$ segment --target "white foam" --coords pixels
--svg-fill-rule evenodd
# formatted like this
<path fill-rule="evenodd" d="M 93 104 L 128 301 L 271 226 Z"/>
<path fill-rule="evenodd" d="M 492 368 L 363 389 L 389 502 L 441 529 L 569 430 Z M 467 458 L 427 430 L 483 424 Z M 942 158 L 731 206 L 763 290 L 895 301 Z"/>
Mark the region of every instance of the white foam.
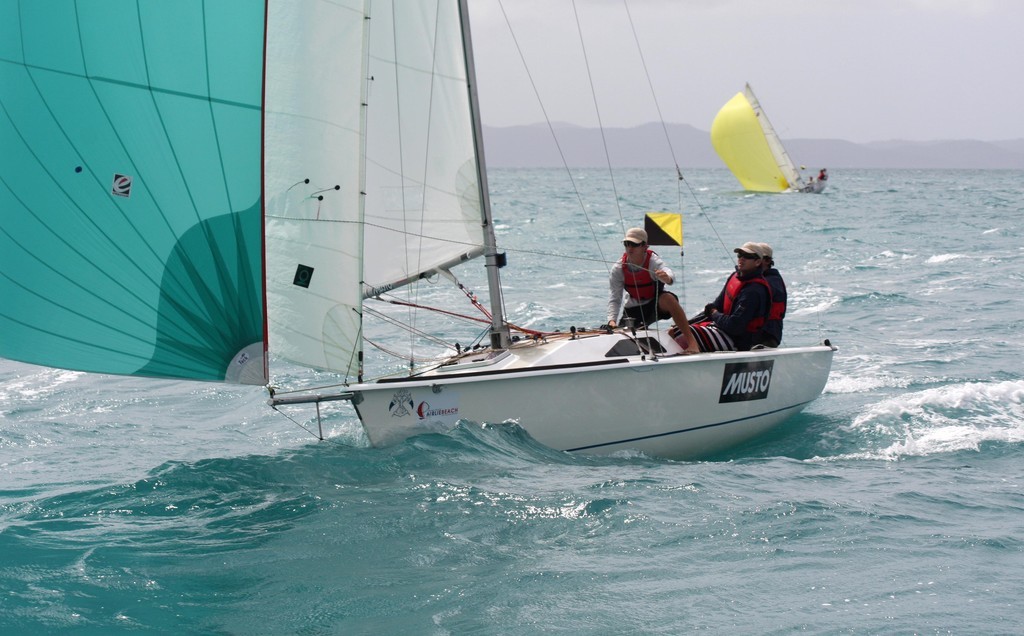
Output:
<path fill-rule="evenodd" d="M 813 315 L 823 312 L 841 303 L 841 297 L 834 289 L 826 287 L 813 287 L 805 285 L 790 293 L 788 300 L 787 317 Z M 803 306 L 805 302 L 814 302 L 809 306 Z"/>
<path fill-rule="evenodd" d="M 892 375 L 880 374 L 863 374 L 851 376 L 840 376 L 832 374 L 827 382 L 824 392 L 834 394 L 842 394 L 868 392 L 882 388 L 902 387 L 907 385 L 907 379 Z"/>
<path fill-rule="evenodd" d="M 58 369 L 44 369 L 37 373 L 21 377 L 17 379 L 4 382 L 0 387 L 0 400 L 13 397 L 34 398 L 52 394 L 57 387 L 73 381 L 85 373 L 73 371 Z"/>
<path fill-rule="evenodd" d="M 787 310 L 787 316 L 789 317 L 811 315 L 817 314 L 825 311 L 839 304 L 839 298 L 830 298 L 808 307 L 801 307 L 791 311 Z"/>
<path fill-rule="evenodd" d="M 916 256 L 909 254 L 900 254 L 895 252 L 891 250 L 885 250 L 868 260 L 874 260 L 875 258 L 894 259 L 906 260 L 916 258 Z"/>
<path fill-rule="evenodd" d="M 892 459 L 910 455 L 926 455 L 978 449 L 981 443 L 992 441 L 1015 443 L 1024 442 L 1024 380 L 990 383 L 966 383 L 925 390 L 888 399 L 869 407 L 853 421 L 851 428 L 874 431 L 901 437 L 889 446 L 871 454 Z"/>
<path fill-rule="evenodd" d="M 955 254 L 949 254 L 933 255 L 928 258 L 926 262 L 931 264 L 938 263 L 943 263 L 952 261 L 964 258 L 966 258 L 966 255 L 953 253 Z"/>

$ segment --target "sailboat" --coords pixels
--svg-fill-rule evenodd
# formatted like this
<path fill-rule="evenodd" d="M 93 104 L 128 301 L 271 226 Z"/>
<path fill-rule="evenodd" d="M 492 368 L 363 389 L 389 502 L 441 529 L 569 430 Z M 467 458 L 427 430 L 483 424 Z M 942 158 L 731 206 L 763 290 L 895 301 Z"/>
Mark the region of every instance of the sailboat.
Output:
<path fill-rule="evenodd" d="M 745 189 L 758 192 L 783 192 L 787 191 L 821 193 L 827 184 L 827 179 L 810 179 L 805 181 L 787 152 L 750 86 L 746 84 L 744 90 L 736 94 L 718 111 L 711 128 L 711 141 L 718 155 Z"/>
<path fill-rule="evenodd" d="M 633 449 L 661 457 L 692 459 L 728 449 L 778 425 L 817 398 L 826 384 L 835 348 L 827 341 L 789 348 L 687 355 L 663 330 L 593 329 L 515 338 L 503 310 L 499 269 L 505 264 L 492 224 L 466 0 L 383 3 L 307 2 L 88 3 L 59 10 L 46 3 L 9 3 L 0 47 L 0 356 L 29 363 L 95 373 L 266 386 L 271 406 L 350 401 L 372 445 L 385 447 L 417 434 L 447 430 L 459 423 L 516 423 L 541 443 L 563 451 L 602 453 Z M 373 379 L 363 377 L 369 300 L 469 262 L 485 265 L 489 291 L 489 343 L 435 362 Z M 284 367 L 289 378 L 306 369 L 313 385 L 285 393 L 275 382 Z"/>

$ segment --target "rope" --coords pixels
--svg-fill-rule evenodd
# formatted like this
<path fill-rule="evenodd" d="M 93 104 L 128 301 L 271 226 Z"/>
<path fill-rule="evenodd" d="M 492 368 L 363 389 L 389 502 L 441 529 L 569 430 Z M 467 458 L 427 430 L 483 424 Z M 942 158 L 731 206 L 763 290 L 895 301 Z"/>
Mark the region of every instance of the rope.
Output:
<path fill-rule="evenodd" d="M 466 315 L 425 305 L 420 305 L 394 299 L 383 299 L 382 297 L 381 301 L 391 304 L 416 308 L 439 313 L 473 322 L 489 324 L 491 320 Z M 544 332 L 523 327 L 511 323 L 507 323 L 510 328 L 525 334 L 533 336 L 546 336 L 556 332 Z M 477 303 L 478 308 L 486 313 L 485 309 Z M 383 316 L 377 312 L 373 313 Z"/>

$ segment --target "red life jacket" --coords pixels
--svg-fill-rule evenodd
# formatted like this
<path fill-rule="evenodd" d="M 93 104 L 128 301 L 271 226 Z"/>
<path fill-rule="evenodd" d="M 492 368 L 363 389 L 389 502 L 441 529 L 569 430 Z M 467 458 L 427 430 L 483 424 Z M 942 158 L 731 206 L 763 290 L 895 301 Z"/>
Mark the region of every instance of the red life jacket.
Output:
<path fill-rule="evenodd" d="M 784 318 L 786 311 L 786 300 L 777 300 L 773 292 L 771 306 L 768 317 L 769 320 L 781 320 Z M 782 296 L 784 299 L 785 295 L 785 287 L 780 274 L 775 270 L 773 276 L 778 279 L 778 286 L 781 286 Z M 770 279 L 769 283 L 770 287 L 772 283 Z M 764 279 L 768 280 L 767 275 Z"/>
<path fill-rule="evenodd" d="M 663 287 L 663 283 L 655 279 L 649 269 L 649 265 L 652 254 L 652 250 L 646 250 L 645 258 L 639 270 L 633 272 L 628 264 L 627 254 L 623 254 L 621 261 L 625 289 L 633 300 L 644 301 L 653 299 Z"/>
<path fill-rule="evenodd" d="M 730 314 L 735 300 L 738 296 L 742 288 L 749 284 L 760 284 L 764 286 L 767 291 L 769 300 L 769 307 L 774 307 L 774 303 L 772 303 L 772 292 L 769 283 L 761 276 L 756 277 L 741 281 L 738 275 L 734 272 L 727 281 L 723 302 L 723 313 Z M 767 315 L 763 315 L 751 320 L 745 328 L 748 333 L 758 333 L 765 323 Z"/>

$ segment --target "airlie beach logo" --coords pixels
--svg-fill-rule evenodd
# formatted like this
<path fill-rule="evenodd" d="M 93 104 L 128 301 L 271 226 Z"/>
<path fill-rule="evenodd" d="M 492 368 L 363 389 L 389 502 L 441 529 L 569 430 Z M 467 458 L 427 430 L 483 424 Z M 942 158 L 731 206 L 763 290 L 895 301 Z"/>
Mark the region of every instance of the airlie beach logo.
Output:
<path fill-rule="evenodd" d="M 460 407 L 457 391 L 447 391 L 443 394 L 434 395 L 429 402 L 422 400 L 417 403 L 409 389 L 403 389 L 394 393 L 388 407 L 389 412 L 392 417 L 398 418 L 413 416 L 420 422 L 429 422 L 453 425 L 459 418 Z"/>
<path fill-rule="evenodd" d="M 766 399 L 769 391 L 774 360 L 766 360 L 751 362 L 726 364 L 724 372 L 719 402 L 724 403 Z"/>
<path fill-rule="evenodd" d="M 417 414 L 421 420 L 440 418 L 450 418 L 458 415 L 459 409 L 457 406 L 439 408 L 433 407 L 428 403 L 424 401 L 419 404 L 416 409 Z"/>

